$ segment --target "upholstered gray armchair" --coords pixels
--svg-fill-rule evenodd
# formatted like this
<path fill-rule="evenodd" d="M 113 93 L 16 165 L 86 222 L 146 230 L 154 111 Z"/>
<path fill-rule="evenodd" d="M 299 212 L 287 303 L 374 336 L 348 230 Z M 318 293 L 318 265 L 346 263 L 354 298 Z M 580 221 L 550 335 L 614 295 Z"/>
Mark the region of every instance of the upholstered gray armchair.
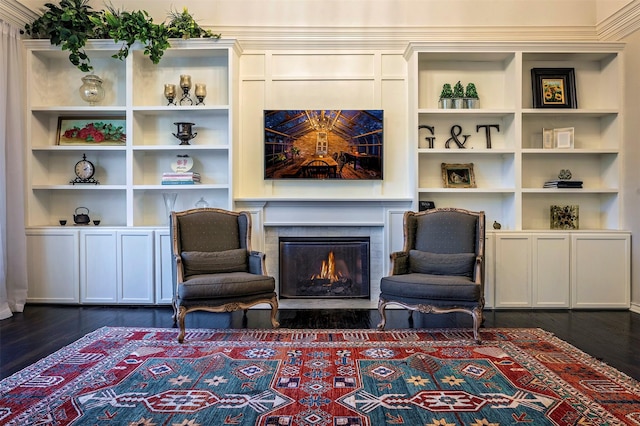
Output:
<path fill-rule="evenodd" d="M 485 217 L 484 212 L 475 212 L 454 208 L 438 208 L 417 213 L 410 211 L 404 213 L 404 251 L 391 253 L 391 275 L 381 279 L 381 292 L 378 307 L 381 317 L 378 327 L 382 330 L 386 323 L 385 309 L 388 304 L 396 304 L 410 310 L 425 313 L 439 313 L 462 312 L 470 314 L 473 318 L 473 331 L 475 340 L 480 343 L 479 330 L 482 323 L 484 303 L 484 269 Z"/>
<path fill-rule="evenodd" d="M 180 330 L 177 340 L 182 344 L 185 334 L 185 318 L 188 313 L 199 310 L 214 312 L 228 312 L 243 309 L 246 316 L 247 309 L 257 304 L 266 303 L 271 305 L 271 321 L 274 328 L 279 326 L 276 316 L 278 307 L 274 278 L 266 275 L 264 264 L 264 253 L 251 251 L 251 216 L 246 212 L 235 212 L 214 208 L 198 208 L 184 211 L 171 213 L 170 224 L 172 247 L 174 290 L 173 302 L 174 314 L 174 323 L 178 323 Z"/>

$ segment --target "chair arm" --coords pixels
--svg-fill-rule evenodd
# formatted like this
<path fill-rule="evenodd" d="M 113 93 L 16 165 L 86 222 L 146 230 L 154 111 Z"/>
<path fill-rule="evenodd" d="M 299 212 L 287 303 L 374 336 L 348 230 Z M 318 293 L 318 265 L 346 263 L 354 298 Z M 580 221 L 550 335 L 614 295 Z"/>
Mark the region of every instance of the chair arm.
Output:
<path fill-rule="evenodd" d="M 476 255 L 476 260 L 474 268 L 474 282 L 477 284 L 483 285 L 484 283 L 484 267 L 483 269 L 484 264 L 483 257 L 482 255 L 478 255 L 477 257 Z"/>
<path fill-rule="evenodd" d="M 248 261 L 249 273 L 260 275 L 266 275 L 265 270 L 266 270 L 265 263 L 265 255 L 263 252 L 255 251 L 249 251 Z"/>
<path fill-rule="evenodd" d="M 394 252 L 390 254 L 391 262 L 391 268 L 390 275 L 396 275 L 407 274 L 409 271 L 409 252 L 400 251 L 398 252 Z"/>

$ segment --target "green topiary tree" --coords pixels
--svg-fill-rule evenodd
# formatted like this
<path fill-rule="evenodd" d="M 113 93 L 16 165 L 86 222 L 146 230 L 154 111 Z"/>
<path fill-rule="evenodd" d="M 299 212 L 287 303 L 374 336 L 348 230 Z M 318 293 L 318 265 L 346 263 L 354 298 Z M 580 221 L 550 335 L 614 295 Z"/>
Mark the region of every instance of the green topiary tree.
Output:
<path fill-rule="evenodd" d="M 464 88 L 460 81 L 459 81 L 454 85 L 453 90 L 453 98 L 463 98 L 464 96 Z"/>
<path fill-rule="evenodd" d="M 453 97 L 453 92 L 451 84 L 447 83 L 446 82 L 443 86 L 440 96 L 441 99 L 449 99 Z"/>
<path fill-rule="evenodd" d="M 465 97 L 468 98 L 475 99 L 479 99 L 475 84 L 473 83 L 468 83 L 465 90 Z"/>

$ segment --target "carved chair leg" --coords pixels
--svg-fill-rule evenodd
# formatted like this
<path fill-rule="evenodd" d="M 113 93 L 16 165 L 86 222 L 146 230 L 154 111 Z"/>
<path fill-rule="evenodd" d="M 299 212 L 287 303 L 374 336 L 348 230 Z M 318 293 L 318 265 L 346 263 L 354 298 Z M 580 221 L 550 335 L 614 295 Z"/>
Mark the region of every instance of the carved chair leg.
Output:
<path fill-rule="evenodd" d="M 176 299 L 174 298 L 172 301 L 173 314 L 172 318 L 174 328 L 177 324 L 178 314 L 178 306 L 177 308 L 178 303 Z"/>
<path fill-rule="evenodd" d="M 386 302 L 382 299 L 380 299 L 378 305 L 378 310 L 380 314 L 381 318 L 381 319 L 377 327 L 379 330 L 383 330 L 386 324 L 386 312 L 385 314 Z"/>
<path fill-rule="evenodd" d="M 474 339 L 477 344 L 482 344 L 480 337 L 479 329 L 483 322 L 483 313 L 481 308 L 477 307 L 472 310 L 473 325 L 473 329 Z"/>
<path fill-rule="evenodd" d="M 277 300 L 273 299 L 270 303 L 271 307 L 271 322 L 274 329 L 279 328 L 280 324 L 276 318 L 277 313 L 278 309 L 278 304 Z"/>
<path fill-rule="evenodd" d="M 185 328 L 186 308 L 180 306 L 177 316 L 179 328 L 178 341 L 179 343 L 183 343 L 186 332 Z"/>

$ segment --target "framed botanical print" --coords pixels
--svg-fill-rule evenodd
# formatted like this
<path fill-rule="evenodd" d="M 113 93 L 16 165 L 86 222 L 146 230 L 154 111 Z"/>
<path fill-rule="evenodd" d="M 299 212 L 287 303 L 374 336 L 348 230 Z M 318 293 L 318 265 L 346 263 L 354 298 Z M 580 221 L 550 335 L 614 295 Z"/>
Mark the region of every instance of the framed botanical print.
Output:
<path fill-rule="evenodd" d="M 531 73 L 533 96 L 533 108 L 577 108 L 577 101 L 575 83 L 575 72 L 573 68 L 532 68 Z"/>

